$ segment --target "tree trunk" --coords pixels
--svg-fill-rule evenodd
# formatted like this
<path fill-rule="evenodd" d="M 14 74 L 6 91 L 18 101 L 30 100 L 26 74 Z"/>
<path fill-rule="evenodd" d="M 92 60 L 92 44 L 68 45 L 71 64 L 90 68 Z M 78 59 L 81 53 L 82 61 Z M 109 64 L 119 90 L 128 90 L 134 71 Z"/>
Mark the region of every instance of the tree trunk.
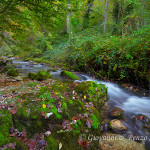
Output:
<path fill-rule="evenodd" d="M 107 3 L 108 5 L 107 0 L 105 0 L 105 4 L 104 13 L 104 33 L 106 33 L 107 27 Z"/>
<path fill-rule="evenodd" d="M 66 27 L 67 32 L 69 35 L 70 38 L 71 32 L 70 21 L 70 17 L 71 15 L 69 11 L 68 11 L 67 16 L 67 21 L 66 19 L 67 23 L 67 29 Z M 70 4 L 67 4 L 67 9 L 70 10 L 71 7 Z"/>
<path fill-rule="evenodd" d="M 88 27 L 90 18 L 90 14 L 91 10 L 94 0 L 88 0 L 87 7 L 87 9 L 85 15 L 83 19 L 83 29 L 86 29 Z"/>

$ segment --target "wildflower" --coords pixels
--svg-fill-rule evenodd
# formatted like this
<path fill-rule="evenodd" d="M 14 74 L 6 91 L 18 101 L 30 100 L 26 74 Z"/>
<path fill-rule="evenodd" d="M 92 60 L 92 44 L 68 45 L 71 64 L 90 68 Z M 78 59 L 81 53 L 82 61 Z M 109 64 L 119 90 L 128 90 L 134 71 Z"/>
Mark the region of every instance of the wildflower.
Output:
<path fill-rule="evenodd" d="M 43 104 L 43 108 L 46 108 L 46 106 L 47 105 Z"/>

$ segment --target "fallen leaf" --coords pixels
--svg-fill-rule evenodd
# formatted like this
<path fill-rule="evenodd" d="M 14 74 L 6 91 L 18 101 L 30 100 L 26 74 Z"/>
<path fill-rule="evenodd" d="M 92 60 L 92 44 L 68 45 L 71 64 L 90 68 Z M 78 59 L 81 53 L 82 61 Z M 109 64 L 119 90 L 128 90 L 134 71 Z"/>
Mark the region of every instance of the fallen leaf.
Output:
<path fill-rule="evenodd" d="M 59 143 L 59 150 L 62 148 L 62 143 Z"/>

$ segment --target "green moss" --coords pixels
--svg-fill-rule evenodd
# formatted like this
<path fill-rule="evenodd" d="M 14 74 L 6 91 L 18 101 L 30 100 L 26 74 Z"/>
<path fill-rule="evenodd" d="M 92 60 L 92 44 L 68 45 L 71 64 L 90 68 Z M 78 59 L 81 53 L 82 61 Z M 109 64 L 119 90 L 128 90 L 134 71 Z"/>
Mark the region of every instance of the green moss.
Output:
<path fill-rule="evenodd" d="M 48 60 L 44 60 L 44 64 L 45 63 L 49 64 L 50 62 Z"/>
<path fill-rule="evenodd" d="M 69 90 L 69 88 L 68 87 L 70 83 L 73 83 L 71 82 L 69 83 L 65 82 L 57 81 L 52 85 L 52 89 L 53 91 L 62 93 L 70 91 Z"/>
<path fill-rule="evenodd" d="M 28 74 L 28 76 L 30 79 L 35 80 L 36 76 L 36 74 L 31 72 Z"/>
<path fill-rule="evenodd" d="M 29 100 L 21 104 L 19 104 L 17 105 L 18 109 L 17 107 L 17 113 L 14 117 L 14 124 L 15 128 L 16 128 L 20 131 L 21 131 L 25 128 L 30 128 L 32 123 L 34 119 L 35 114 L 37 116 L 39 115 L 38 111 L 39 109 L 36 102 L 32 102 Z M 39 106 L 40 108 L 40 105 Z"/>
<path fill-rule="evenodd" d="M 80 80 L 81 79 L 74 74 L 68 71 L 62 71 L 60 75 L 66 77 L 70 79 L 76 80 Z"/>
<path fill-rule="evenodd" d="M 34 58 L 36 59 L 32 60 L 38 63 L 42 63 L 43 61 L 43 60 L 39 58 Z"/>
<path fill-rule="evenodd" d="M 39 71 L 36 73 L 31 73 L 31 71 L 28 75 L 29 78 L 33 80 L 36 80 L 40 81 L 45 80 L 49 78 L 52 78 L 52 76 L 49 72 L 43 71 Z"/>
<path fill-rule="evenodd" d="M 83 135 L 83 137 L 85 137 L 84 143 L 86 139 L 87 140 L 88 140 L 88 136 L 92 135 L 97 136 L 99 135 L 99 132 L 95 133 L 97 132 L 90 132 L 90 134 L 88 133 L 82 132 L 80 131 L 81 127 L 82 126 L 80 126 L 78 131 L 80 132 L 76 132 L 75 130 L 63 132 L 58 133 L 54 132 L 48 137 L 45 137 L 46 142 L 47 140 L 48 147 L 45 149 L 49 150 L 53 150 L 58 149 L 60 142 L 62 145 L 62 150 L 85 150 L 85 148 L 84 147 L 79 145 L 78 142 L 79 138 Z M 97 148 L 96 146 L 98 145 L 98 141 L 93 141 L 90 143 L 89 144 L 88 148 L 94 150 L 98 149 Z"/>
<path fill-rule="evenodd" d="M 30 57 L 24 59 L 27 61 L 31 61 L 35 59 L 31 57 Z"/>
<path fill-rule="evenodd" d="M 27 85 L 29 87 L 34 87 L 40 83 L 36 82 L 32 81 L 34 82 L 28 82 Z M 32 76 L 32 75 L 31 74 L 31 76 Z"/>
<path fill-rule="evenodd" d="M 7 71 L 7 75 L 11 76 L 16 77 L 20 74 L 19 73 L 16 69 L 12 68 Z"/>
<path fill-rule="evenodd" d="M 12 120 L 12 116 L 11 115 L 8 111 L 9 110 L 3 110 L 5 109 L 1 110 L 0 111 L 0 116 L 1 114 L 0 121 L 0 146 L 1 146 L 10 142 L 11 138 L 10 136 L 9 138 L 9 132 L 13 124 Z"/>
<path fill-rule="evenodd" d="M 106 85 L 101 84 L 97 84 L 93 81 L 88 81 L 80 83 L 75 87 L 75 89 L 79 95 L 82 95 L 82 99 L 85 95 L 86 97 L 86 99 L 85 100 L 89 102 L 91 102 L 89 101 L 93 102 L 96 107 L 96 108 L 100 108 L 104 103 L 107 97 L 107 90 L 105 86 Z"/>
<path fill-rule="evenodd" d="M 49 137 L 45 137 L 45 139 L 48 145 L 46 148 L 48 150 L 54 150 L 58 149 L 59 145 L 59 140 L 54 138 L 51 134 Z"/>
<path fill-rule="evenodd" d="M 28 100 L 28 101 L 21 104 L 21 106 L 18 105 L 17 113 L 14 117 L 14 124 L 15 128 L 16 128 L 20 131 L 24 130 L 22 129 L 27 129 L 28 137 L 31 137 L 36 133 L 42 132 L 44 127 L 47 126 L 45 122 L 44 116 L 43 118 L 40 111 L 40 109 L 42 104 L 41 103 L 41 102 L 32 101 Z"/>
<path fill-rule="evenodd" d="M 112 124 L 109 120 L 108 126 L 111 130 L 113 127 L 112 128 Z"/>

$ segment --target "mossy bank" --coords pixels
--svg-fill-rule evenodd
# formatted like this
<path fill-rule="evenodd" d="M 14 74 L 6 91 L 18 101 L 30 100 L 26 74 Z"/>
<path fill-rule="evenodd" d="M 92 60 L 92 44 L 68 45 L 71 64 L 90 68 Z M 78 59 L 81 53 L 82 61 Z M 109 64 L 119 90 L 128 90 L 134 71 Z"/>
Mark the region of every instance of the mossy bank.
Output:
<path fill-rule="evenodd" d="M 42 82 L 36 81 L 32 81 L 32 84 L 26 83 L 26 85 L 30 86 L 30 92 L 25 94 L 21 93 L 12 99 L 12 103 L 10 100 L 8 103 L 8 108 L 10 111 L 6 110 L 7 108 L 0 109 L 0 113 L 3 117 L 1 118 L 0 127 L 1 125 L 0 135 L 2 139 L 0 147 L 4 147 L 9 143 L 16 142 L 17 143 L 16 147 L 22 148 L 23 147 L 31 147 L 27 144 L 31 139 L 35 139 L 39 133 L 45 136 L 43 140 L 48 144 L 45 144 L 46 149 L 58 149 L 59 144 L 62 143 L 62 149 L 69 150 L 79 149 L 83 149 L 87 146 L 93 149 L 96 149 L 98 145 L 98 142 L 94 142 L 90 143 L 85 139 L 79 136 L 82 134 L 86 136 L 90 134 L 99 136 L 101 133 L 100 131 L 102 118 L 100 113 L 101 107 L 104 103 L 107 97 L 107 90 L 104 85 L 95 83 L 91 81 L 81 83 L 70 81 L 58 81 L 50 79 Z M 18 134 L 26 131 L 27 134 L 24 142 L 20 141 Z M 10 134 L 12 127 L 17 130 L 18 133 L 11 137 Z M 51 134 L 47 136 L 45 134 L 48 130 Z M 35 94 L 35 88 L 39 89 Z M 18 143 L 18 139 L 21 143 Z M 20 99 L 20 101 L 17 100 Z"/>

